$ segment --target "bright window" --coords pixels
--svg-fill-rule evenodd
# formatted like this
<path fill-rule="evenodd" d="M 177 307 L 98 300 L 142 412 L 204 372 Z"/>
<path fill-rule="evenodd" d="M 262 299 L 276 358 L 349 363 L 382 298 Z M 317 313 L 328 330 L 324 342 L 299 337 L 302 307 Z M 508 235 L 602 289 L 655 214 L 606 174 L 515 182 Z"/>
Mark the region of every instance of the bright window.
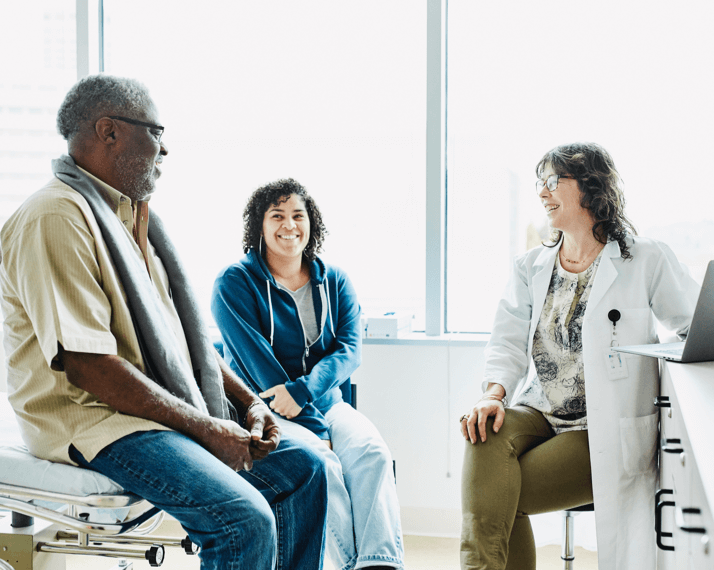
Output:
<path fill-rule="evenodd" d="M 560 144 L 582 140 L 598 142 L 611 153 L 624 180 L 628 214 L 641 235 L 657 238 L 669 244 L 699 279 L 709 259 L 714 259 L 714 194 L 708 168 L 714 155 L 714 86 L 710 71 L 714 66 L 714 4 L 704 1 L 665 2 L 601 0 L 595 3 L 552 0 L 537 2 L 474 2 L 470 0 L 448 0 L 448 173 L 447 328 L 452 331 L 488 331 L 510 270 L 512 256 L 538 244 L 539 236 L 547 235 L 547 221 L 534 189 L 536 164 L 547 151 Z"/>
<path fill-rule="evenodd" d="M 293 177 L 307 188 L 322 209 L 329 232 L 324 259 L 345 269 L 355 284 L 361 302 L 366 311 L 406 309 L 416 312 L 423 323 L 425 236 L 425 7 L 411 0 L 340 2 L 321 0 L 201 3 L 200 9 L 187 9 L 173 1 L 105 0 L 105 71 L 140 79 L 148 86 L 159 109 L 169 153 L 152 207 L 163 217 L 192 276 L 202 305 L 207 308 L 213 281 L 220 268 L 241 258 L 242 211 L 249 194 L 262 184 L 283 177 Z"/>
<path fill-rule="evenodd" d="M 51 160 L 66 152 L 66 144 L 56 131 L 55 124 L 57 110 L 65 94 L 76 78 L 75 0 L 39 0 L 31 2 L 3 2 L 0 6 L 0 101 L 0 227 L 29 195 L 44 185 L 52 177 Z"/>

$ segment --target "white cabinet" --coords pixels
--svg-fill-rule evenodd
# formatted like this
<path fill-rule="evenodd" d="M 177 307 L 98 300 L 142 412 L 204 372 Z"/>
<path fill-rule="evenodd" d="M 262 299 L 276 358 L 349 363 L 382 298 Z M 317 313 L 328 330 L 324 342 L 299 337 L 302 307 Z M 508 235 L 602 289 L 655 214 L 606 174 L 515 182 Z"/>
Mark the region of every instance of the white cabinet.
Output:
<path fill-rule="evenodd" d="M 714 463 L 712 459 L 714 448 L 714 363 L 680 364 L 664 363 L 662 369 L 661 395 L 658 402 L 661 408 L 660 489 L 658 496 L 658 543 L 660 547 L 658 569 L 663 570 L 714 570 L 714 519 L 711 506 L 714 498 Z"/>

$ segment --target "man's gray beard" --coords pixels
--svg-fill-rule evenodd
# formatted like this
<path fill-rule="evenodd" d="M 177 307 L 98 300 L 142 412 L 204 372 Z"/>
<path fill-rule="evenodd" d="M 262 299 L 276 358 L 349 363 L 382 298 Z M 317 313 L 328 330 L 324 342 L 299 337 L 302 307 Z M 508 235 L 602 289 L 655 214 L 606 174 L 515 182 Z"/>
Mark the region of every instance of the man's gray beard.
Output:
<path fill-rule="evenodd" d="M 154 183 L 153 162 L 147 164 L 147 160 L 135 155 L 131 156 L 124 154 L 117 159 L 117 173 L 124 193 L 133 200 L 142 200 L 149 196 L 155 189 Z"/>

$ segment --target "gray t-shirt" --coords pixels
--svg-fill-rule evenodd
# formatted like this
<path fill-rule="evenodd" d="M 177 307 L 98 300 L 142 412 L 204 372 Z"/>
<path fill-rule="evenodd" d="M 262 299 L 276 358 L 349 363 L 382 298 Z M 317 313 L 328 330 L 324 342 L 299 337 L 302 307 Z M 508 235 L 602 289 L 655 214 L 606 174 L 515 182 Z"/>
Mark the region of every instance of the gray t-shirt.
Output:
<path fill-rule="evenodd" d="M 297 307 L 299 316 L 302 323 L 307 345 L 311 345 L 317 340 L 319 333 L 313 300 L 312 285 L 310 281 L 294 292 L 279 283 L 276 283 L 280 289 L 289 293 L 295 302 Z"/>

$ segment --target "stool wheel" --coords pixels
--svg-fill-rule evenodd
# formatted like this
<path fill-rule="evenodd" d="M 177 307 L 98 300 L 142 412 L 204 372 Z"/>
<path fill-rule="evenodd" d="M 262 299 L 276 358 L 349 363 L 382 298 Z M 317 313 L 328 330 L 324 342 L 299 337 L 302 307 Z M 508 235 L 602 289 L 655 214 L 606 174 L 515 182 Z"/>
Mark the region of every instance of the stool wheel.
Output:
<path fill-rule="evenodd" d="M 165 548 L 161 545 L 153 545 L 145 552 L 145 557 L 151 567 L 156 567 L 161 566 L 164 560 L 165 552 Z"/>
<path fill-rule="evenodd" d="M 199 547 L 187 536 L 181 540 L 180 544 L 184 551 L 188 555 L 195 555 L 199 551 Z"/>

